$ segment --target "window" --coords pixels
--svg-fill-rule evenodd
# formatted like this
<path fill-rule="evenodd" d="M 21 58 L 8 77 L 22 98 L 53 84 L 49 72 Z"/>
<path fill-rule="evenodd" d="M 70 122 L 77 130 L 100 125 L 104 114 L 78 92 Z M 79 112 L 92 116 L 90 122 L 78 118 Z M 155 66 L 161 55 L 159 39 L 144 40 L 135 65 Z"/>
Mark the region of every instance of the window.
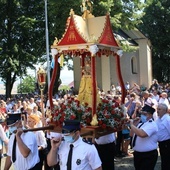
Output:
<path fill-rule="evenodd" d="M 132 74 L 137 74 L 137 61 L 136 57 L 133 56 L 131 59 L 131 66 Z"/>

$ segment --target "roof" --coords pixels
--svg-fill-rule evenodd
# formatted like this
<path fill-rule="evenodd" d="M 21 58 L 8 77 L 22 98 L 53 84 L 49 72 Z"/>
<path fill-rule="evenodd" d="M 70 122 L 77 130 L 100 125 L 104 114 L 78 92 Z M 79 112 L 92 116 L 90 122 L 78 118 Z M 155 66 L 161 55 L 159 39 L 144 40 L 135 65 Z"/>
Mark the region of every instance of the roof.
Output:
<path fill-rule="evenodd" d="M 129 40 L 130 40 L 138 44 L 139 39 L 140 40 L 147 39 L 148 41 L 147 42 L 150 46 L 151 44 L 151 43 L 147 37 L 141 32 L 137 29 L 133 30 L 123 30 L 125 34 L 129 36 Z"/>
<path fill-rule="evenodd" d="M 83 16 L 79 16 L 72 13 L 68 18 L 66 24 L 66 28 L 64 33 L 62 37 L 59 41 L 55 40 L 51 48 L 55 48 L 59 50 L 57 51 L 71 50 L 75 49 L 76 50 L 83 49 L 87 49 L 87 46 L 95 44 L 101 47 L 114 48 L 119 49 L 119 46 L 114 36 L 110 22 L 110 17 L 108 14 L 105 16 L 94 17 L 94 16 L 84 18 Z"/>

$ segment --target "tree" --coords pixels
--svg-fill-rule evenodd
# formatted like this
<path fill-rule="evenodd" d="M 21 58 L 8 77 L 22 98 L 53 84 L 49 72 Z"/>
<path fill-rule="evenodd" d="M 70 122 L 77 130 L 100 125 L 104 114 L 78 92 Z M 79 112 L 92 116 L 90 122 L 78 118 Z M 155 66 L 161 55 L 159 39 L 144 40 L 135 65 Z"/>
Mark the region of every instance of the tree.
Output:
<path fill-rule="evenodd" d="M 145 14 L 142 19 L 142 24 L 139 25 L 139 29 L 150 39 L 152 44 L 153 60 L 153 76 L 160 82 L 169 82 L 170 80 L 170 66 L 169 68 L 170 62 L 170 52 L 169 47 L 170 49 L 170 42 L 169 44 L 170 38 L 170 1 L 166 0 L 149 0 L 151 1 L 146 1 L 148 2 L 148 6 L 144 9 Z"/>
<path fill-rule="evenodd" d="M 67 85 L 62 85 L 60 88 L 60 90 L 67 91 L 71 88 Z"/>
<path fill-rule="evenodd" d="M 109 12 L 111 17 L 111 21 L 114 29 L 122 28 L 126 29 L 130 29 L 133 28 L 141 22 L 140 18 L 143 14 L 144 13 L 138 11 L 142 11 L 145 6 L 141 1 L 142 0 L 101 0 L 99 1 L 93 1 L 93 15 L 96 16 L 101 16 L 105 15 Z M 73 0 L 68 0 L 58 1 L 52 0 L 49 4 L 49 24 L 50 38 L 53 42 L 54 38 L 54 37 L 61 38 L 62 34 L 64 33 L 66 20 L 69 16 L 70 9 L 72 8 L 77 15 L 82 15 L 80 8 L 80 3 L 81 5 L 82 0 L 77 1 Z"/>
<path fill-rule="evenodd" d="M 10 97 L 11 91 L 14 83 L 17 77 L 21 77 L 27 73 L 27 68 L 34 68 L 33 64 L 37 62 L 39 57 L 44 53 L 45 45 L 45 41 L 43 36 L 41 36 L 44 31 L 44 27 L 42 27 L 42 23 L 44 25 L 43 17 L 43 13 L 40 11 L 43 11 L 43 4 L 33 0 L 27 1 L 16 1 L 10 0 L 5 2 L 0 2 L 0 9 L 1 7 L 0 16 L 1 21 L 0 30 L 0 40 L 1 38 L 0 47 L 0 60 L 1 64 L 0 75 L 5 83 L 6 89 L 6 97 Z M 40 42 L 40 38 L 36 37 L 42 37 Z"/>
<path fill-rule="evenodd" d="M 94 10 L 94 14 L 97 15 L 104 15 L 108 12 L 110 13 L 112 25 L 114 30 L 117 29 L 121 28 L 124 29 L 132 29 L 142 21 L 140 19 L 143 14 L 144 13 L 138 11 L 142 11 L 145 6 L 145 4 L 140 1 L 142 0 L 101 0 L 103 1 L 99 1 L 99 3 L 95 3 Z"/>
<path fill-rule="evenodd" d="M 35 77 L 33 77 L 29 75 L 30 76 L 25 77 L 22 82 L 23 83 L 20 83 L 17 87 L 17 92 L 20 93 L 33 93 L 35 90 Z"/>

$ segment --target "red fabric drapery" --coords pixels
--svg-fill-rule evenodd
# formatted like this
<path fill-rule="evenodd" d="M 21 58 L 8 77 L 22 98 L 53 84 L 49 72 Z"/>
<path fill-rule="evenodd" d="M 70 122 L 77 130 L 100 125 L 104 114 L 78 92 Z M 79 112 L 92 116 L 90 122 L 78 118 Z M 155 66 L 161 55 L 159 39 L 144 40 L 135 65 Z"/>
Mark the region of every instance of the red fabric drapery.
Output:
<path fill-rule="evenodd" d="M 120 63 L 120 56 L 117 54 L 115 54 L 116 60 L 116 69 L 118 77 L 119 83 L 120 83 L 122 96 L 121 100 L 121 104 L 124 104 L 125 102 L 126 91 L 122 76 L 121 72 Z"/>
<path fill-rule="evenodd" d="M 59 54 L 57 54 L 54 59 L 55 61 L 54 68 L 52 74 L 51 80 L 48 92 L 48 95 L 50 104 L 50 108 L 52 111 L 54 107 L 53 103 L 53 99 L 52 101 L 53 97 L 53 89 L 56 77 L 58 68 L 58 58 Z"/>

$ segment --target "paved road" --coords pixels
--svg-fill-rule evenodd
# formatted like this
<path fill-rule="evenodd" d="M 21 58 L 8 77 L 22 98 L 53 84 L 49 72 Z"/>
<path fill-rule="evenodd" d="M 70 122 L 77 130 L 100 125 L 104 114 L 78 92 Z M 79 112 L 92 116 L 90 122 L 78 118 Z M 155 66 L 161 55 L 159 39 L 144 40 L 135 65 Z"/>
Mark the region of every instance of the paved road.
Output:
<path fill-rule="evenodd" d="M 118 158 L 117 159 L 116 158 L 117 162 L 115 162 L 115 170 L 135 170 L 133 164 L 133 157 L 126 157 L 122 158 Z M 159 155 L 158 159 L 155 169 L 156 170 L 161 170 L 160 164 L 161 165 L 160 157 Z M 4 168 L 5 158 L 2 158 L 2 164 L 0 169 L 3 170 Z M 14 170 L 12 166 L 10 169 L 10 170 Z"/>
<path fill-rule="evenodd" d="M 133 165 L 133 157 L 126 157 L 118 159 L 117 160 L 116 158 L 117 162 L 115 162 L 115 170 L 135 170 L 134 166 Z M 159 155 L 155 169 L 156 170 L 161 170 L 161 164 L 160 157 Z"/>

